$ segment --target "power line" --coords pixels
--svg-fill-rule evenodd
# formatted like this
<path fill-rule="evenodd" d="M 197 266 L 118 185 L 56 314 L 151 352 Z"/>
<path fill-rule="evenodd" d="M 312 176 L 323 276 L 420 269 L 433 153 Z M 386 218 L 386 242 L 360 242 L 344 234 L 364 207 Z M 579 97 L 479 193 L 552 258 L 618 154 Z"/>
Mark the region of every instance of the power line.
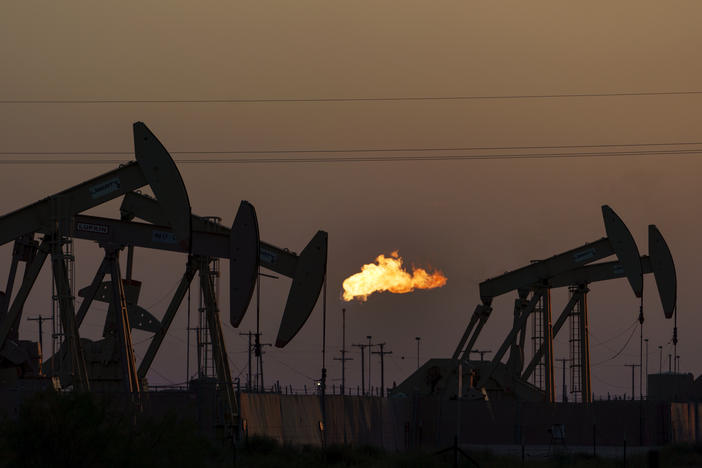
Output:
<path fill-rule="evenodd" d="M 266 103 L 319 103 L 342 102 L 387 102 L 410 101 L 450 101 L 473 100 L 504 100 L 539 99 L 597 98 L 622 97 L 682 96 L 701 95 L 702 91 L 661 91 L 637 92 L 576 93 L 530 94 L 496 95 L 431 96 L 364 97 L 302 98 L 235 98 L 213 99 L 76 99 L 18 100 L 0 100 L 0 104 L 226 104 L 230 103 L 239 104 Z"/>
<path fill-rule="evenodd" d="M 599 362 L 592 365 L 592 367 L 595 367 L 613 360 L 619 356 L 626 348 L 630 342 L 631 338 L 633 337 L 636 330 L 636 328 L 633 328 L 632 332 L 620 350 L 615 354 L 609 358 Z"/>
<path fill-rule="evenodd" d="M 629 326 L 621 330 L 611 337 L 603 340 L 599 340 L 590 330 L 589 332 L 590 336 L 597 345 L 605 345 L 610 342 L 615 340 L 628 332 L 634 327 L 638 324 L 638 320 L 634 319 Z"/>
<path fill-rule="evenodd" d="M 282 164 L 305 163 L 355 163 L 378 162 L 447 161 L 472 160 L 493 160 L 522 159 L 526 160 L 541 159 L 564 159 L 643 156 L 673 156 L 696 155 L 702 153 L 702 149 L 694 149 L 690 150 L 661 150 L 627 151 L 583 152 L 551 153 L 492 154 L 435 155 L 407 156 L 353 157 L 284 158 L 220 158 L 176 159 L 175 163 L 186 164 Z M 0 165 L 29 165 L 33 164 L 52 165 L 83 165 L 120 164 L 126 161 L 117 159 L 0 159 Z"/>
<path fill-rule="evenodd" d="M 319 149 L 289 149 L 267 150 L 212 150 L 190 151 L 170 151 L 169 154 L 305 154 L 328 153 L 355 153 L 410 152 L 445 151 L 509 150 L 556 149 L 597 148 L 624 147 L 638 147 L 687 146 L 702 145 L 702 142 L 652 142 L 647 143 L 586 144 L 572 145 L 542 145 L 520 146 L 481 146 L 465 147 L 461 146 L 449 147 L 414 147 L 382 148 L 341 148 Z M 1 151 L 0 155 L 125 155 L 133 155 L 134 151 Z"/>

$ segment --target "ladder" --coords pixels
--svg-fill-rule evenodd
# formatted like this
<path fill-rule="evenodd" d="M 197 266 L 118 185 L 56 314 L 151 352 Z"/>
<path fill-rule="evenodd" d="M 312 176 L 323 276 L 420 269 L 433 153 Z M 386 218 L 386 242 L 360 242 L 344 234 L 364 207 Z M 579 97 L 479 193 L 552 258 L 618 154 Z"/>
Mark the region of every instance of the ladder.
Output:
<path fill-rule="evenodd" d="M 207 317 L 207 310 L 204 303 L 204 299 L 202 287 L 200 286 L 199 296 L 198 319 L 198 326 L 196 329 L 197 351 L 198 359 L 198 377 L 216 377 L 216 370 L 213 357 L 211 337 Z M 220 263 L 219 258 L 211 258 L 208 264 L 210 277 L 214 286 L 215 296 L 219 304 L 219 293 Z"/>
<path fill-rule="evenodd" d="M 570 359 L 570 386 L 571 400 L 574 402 L 583 402 L 582 389 L 581 340 L 580 320 L 581 308 L 579 300 L 572 309 L 569 315 L 570 331 L 569 337 Z M 569 289 L 570 297 L 577 293 L 579 287 L 571 286 Z"/>
<path fill-rule="evenodd" d="M 534 356 L 542 346 L 544 342 L 544 334 L 543 311 L 544 307 L 543 300 L 541 298 L 531 314 L 532 318 L 532 334 L 531 338 L 532 342 L 532 352 Z M 536 366 L 532 375 L 532 383 L 541 390 L 545 390 L 545 384 L 544 380 L 545 376 L 545 370 L 543 357 Z"/>
<path fill-rule="evenodd" d="M 51 311 L 52 333 L 51 338 L 51 355 L 54 356 L 59 350 L 63 342 L 63 335 L 62 322 L 59 315 L 59 306 L 60 298 L 56 289 L 53 268 L 51 271 L 51 286 L 52 290 L 51 297 L 51 302 L 52 306 Z M 70 300 L 74 301 L 75 295 L 75 259 L 73 238 L 61 236 L 54 242 L 59 242 L 61 245 L 62 256 L 61 257 L 66 266 L 70 283 Z M 52 367 L 49 371 L 52 376 L 57 369 L 53 368 L 56 359 L 51 359 Z M 46 360 L 46 353 L 44 355 Z"/>

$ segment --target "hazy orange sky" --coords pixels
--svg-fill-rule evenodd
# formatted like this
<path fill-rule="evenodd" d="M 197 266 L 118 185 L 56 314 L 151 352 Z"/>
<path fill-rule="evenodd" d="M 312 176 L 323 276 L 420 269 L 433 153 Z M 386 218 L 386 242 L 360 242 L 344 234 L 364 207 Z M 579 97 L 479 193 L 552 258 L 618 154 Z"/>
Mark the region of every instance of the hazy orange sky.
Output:
<path fill-rule="evenodd" d="M 373 2 L 123 2 L 118 5 L 90 2 L 5 3 L 0 8 L 0 100 L 160 100 L 476 96 L 701 91 L 702 4 L 692 1 L 589 2 L 581 5 L 559 2 Z M 257 209 L 262 240 L 299 252 L 318 229 L 329 231 L 329 359 L 341 347 L 340 309 L 347 306 L 349 343 L 371 335 L 394 352 L 386 364 L 386 382 L 401 381 L 416 367 L 415 336 L 421 336 L 421 358 L 450 356 L 478 299 L 479 281 L 605 235 L 599 206 L 609 203 L 627 223 L 643 254 L 647 252 L 647 224 L 657 224 L 670 246 L 677 265 L 681 366 L 696 376 L 702 372 L 696 336 L 702 325 L 695 299 L 700 269 L 699 175 L 702 164 L 698 154 L 559 159 L 283 164 L 179 164 L 195 214 L 220 216 L 230 225 L 240 199 L 250 200 Z M 702 95 L 527 99 L 351 102 L 226 103 L 0 104 L 0 159 L 17 159 L 12 151 L 131 151 L 131 122 L 144 121 L 170 151 L 523 146 L 700 142 Z M 375 294 L 365 303 L 341 303 L 341 282 L 375 257 L 397 249 L 410 265 L 438 267 L 449 277 L 445 288 L 403 295 Z M 0 213 L 5 213 L 115 167 L 116 165 L 0 164 Z M 615 338 L 637 318 L 638 303 L 625 280 L 593 285 L 589 296 L 592 363 L 604 362 L 621 348 L 628 334 Z M 320 375 L 320 308 L 286 350 L 266 349 L 266 377 L 299 387 Z M 183 255 L 138 251 L 134 278 L 144 280 L 140 304 L 161 318 L 186 262 Z M 185 381 L 185 311 L 182 307 L 148 378 L 156 383 Z M 664 320 L 652 277 L 645 280 L 645 336 L 650 339 L 650 371 L 658 371 L 658 345 L 665 345 L 666 363 L 673 322 Z M 619 358 L 593 368 L 593 389 L 597 395 L 630 391 L 630 372 L 623 364 L 639 361 L 637 336 Z M 278 328 L 289 280 L 264 280 L 262 307 L 264 341 L 271 342 Z M 499 299 L 477 347 L 496 350 L 512 324 L 512 295 Z M 246 344 L 237 333 L 256 327 L 251 310 L 238 331 L 224 325 L 234 375 L 244 375 Z M 77 288 L 87 286 L 101 259 L 97 246 L 78 241 Z M 50 275 L 46 267 L 25 309 L 25 316 L 50 313 Z M 90 313 L 80 333 L 99 338 L 106 308 Z M 0 249 L 0 284 L 4 285 L 12 250 L 9 244 Z M 556 341 L 556 357 L 568 357 L 566 329 Z M 135 330 L 136 354 L 143 355 L 149 335 Z M 96 214 L 118 217 L 118 201 L 92 211 Z M 347 374 L 351 386 L 360 383 L 358 355 Z M 339 385 L 339 362 L 329 360 L 330 384 Z M 553 292 L 554 316 L 567 300 L 565 292 Z M 35 323 L 22 321 L 21 335 L 36 339 Z M 228 294 L 223 290 L 221 309 L 227 309 Z M 374 363 L 373 382 L 378 383 L 379 367 Z M 127 155 L 97 157 L 131 160 Z M 560 367 L 556 375 L 560 395 Z"/>

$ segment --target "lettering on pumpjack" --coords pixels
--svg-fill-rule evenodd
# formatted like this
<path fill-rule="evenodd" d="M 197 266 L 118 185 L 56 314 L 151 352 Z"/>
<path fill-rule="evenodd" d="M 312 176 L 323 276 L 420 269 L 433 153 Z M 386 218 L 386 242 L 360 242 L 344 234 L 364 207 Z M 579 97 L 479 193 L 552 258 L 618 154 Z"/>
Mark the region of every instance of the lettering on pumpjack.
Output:
<path fill-rule="evenodd" d="M 152 241 L 157 242 L 173 244 L 177 242 L 176 236 L 172 233 L 162 231 L 154 230 L 152 233 Z"/>
<path fill-rule="evenodd" d="M 594 248 L 590 248 L 588 249 L 574 253 L 573 256 L 574 261 L 579 263 L 590 259 L 594 257 L 596 252 Z"/>
<path fill-rule="evenodd" d="M 89 190 L 93 199 L 100 198 L 121 188 L 121 183 L 118 177 L 108 179 L 108 180 L 97 185 L 90 187 Z"/>
<path fill-rule="evenodd" d="M 76 224 L 76 230 L 81 231 L 102 234 L 109 234 L 109 227 L 106 225 L 100 224 L 84 223 L 80 222 Z"/>
<path fill-rule="evenodd" d="M 275 263 L 277 259 L 277 255 L 274 253 L 270 251 L 260 248 L 260 254 L 259 252 L 260 260 L 266 263 L 273 264 Z"/>

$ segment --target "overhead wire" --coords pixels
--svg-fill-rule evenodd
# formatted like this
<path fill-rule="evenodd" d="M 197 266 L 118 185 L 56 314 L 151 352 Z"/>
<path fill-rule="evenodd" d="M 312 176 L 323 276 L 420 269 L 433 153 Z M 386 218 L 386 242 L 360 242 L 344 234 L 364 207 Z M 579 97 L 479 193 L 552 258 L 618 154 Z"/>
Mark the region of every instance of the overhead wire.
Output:
<path fill-rule="evenodd" d="M 631 330 L 631 328 L 635 327 L 638 322 L 639 321 L 635 320 L 629 324 L 626 328 L 621 330 L 611 337 L 604 340 L 599 339 L 590 331 L 590 335 L 594 340 L 596 345 L 605 345 L 605 344 L 615 340 Z"/>
<path fill-rule="evenodd" d="M 311 377 L 300 371 L 294 368 L 288 364 L 272 356 L 270 356 L 270 358 L 297 374 L 308 379 L 309 380 L 315 383 L 318 379 Z"/>
<path fill-rule="evenodd" d="M 625 350 L 637 330 L 637 328 L 636 327 L 632 327 L 632 331 L 631 333 L 624 344 L 621 349 L 612 356 L 609 358 L 594 364 L 591 366 L 595 367 L 615 359 Z"/>
<path fill-rule="evenodd" d="M 176 103 L 276 103 L 392 101 L 473 100 L 585 98 L 590 97 L 676 96 L 702 94 L 702 91 L 665 91 L 660 92 L 594 93 L 527 95 L 391 97 L 329 98 L 239 99 L 138 100 L 113 99 L 109 100 L 0 100 L 0 104 L 59 104 Z M 597 157 L 659 155 L 684 155 L 701 154 L 701 150 L 669 150 L 663 151 L 577 153 L 564 153 L 558 154 L 548 153 L 481 155 L 450 155 L 356 158 L 302 158 L 280 159 L 268 158 L 246 159 L 183 159 L 176 161 L 185 164 L 211 164 L 232 163 L 239 164 L 264 163 L 363 162 L 420 161 L 439 161 L 485 159 L 525 159 Z M 314 150 L 194 151 L 173 152 L 173 154 L 284 154 L 391 152 L 461 151 L 470 150 L 541 149 L 593 148 L 602 147 L 697 145 L 702 143 L 689 142 L 671 143 L 541 146 L 501 147 L 443 148 L 349 149 Z M 110 164 L 123 162 L 118 160 L 23 160 L 0 160 L 0 164 Z M 111 155 L 132 154 L 128 152 L 0 152 L 4 155 Z M 596 365 L 609 361 L 617 357 L 628 345 L 634 333 L 632 333 L 620 351 L 611 358 Z M 303 375 L 283 362 L 275 360 Z"/>
<path fill-rule="evenodd" d="M 172 293 L 176 290 L 180 283 L 179 279 L 173 286 L 172 288 L 171 288 L 158 299 L 155 302 L 143 307 L 148 310 L 162 303 L 167 299 L 171 299 Z"/>
<path fill-rule="evenodd" d="M 466 151 L 509 150 L 556 149 L 627 147 L 634 147 L 685 146 L 702 145 L 702 141 L 696 142 L 656 142 L 634 143 L 610 143 L 588 144 L 554 145 L 469 146 L 433 147 L 402 147 L 390 148 L 386 147 L 364 148 L 322 148 L 300 149 L 268 149 L 234 150 L 169 151 L 170 154 L 293 154 L 336 153 L 364 153 L 387 152 L 416 152 L 439 151 Z M 133 155 L 134 151 L 1 151 L 0 155 Z"/>
<path fill-rule="evenodd" d="M 0 100 L 0 104 L 23 105 L 30 104 L 49 104 L 53 105 L 68 104 L 247 104 L 270 103 L 323 103 L 346 102 L 381 102 L 446 101 L 497 100 L 563 99 L 584 98 L 641 97 L 702 95 L 702 91 L 694 90 L 682 90 L 680 91 L 656 91 L 622 92 L 578 93 L 523 94 L 487 95 L 418 96 L 379 96 L 357 97 L 342 97 L 278 98 L 217 98 L 169 99 L 122 99 L 118 98 L 104 99 L 12 99 Z"/>
<path fill-rule="evenodd" d="M 608 345 L 608 344 L 629 332 L 637 327 L 639 321 L 634 320 L 627 328 L 623 330 L 611 337 L 603 341 L 599 341 L 596 336 L 595 337 L 590 330 L 590 336 L 594 339 L 591 343 L 591 348 L 598 347 L 602 347 L 609 351 L 613 353 L 617 353 L 617 350 Z M 634 358 L 635 357 L 639 357 L 639 353 L 629 353 L 620 351 L 616 356 L 621 355 Z M 609 361 L 604 361 L 600 363 L 600 365 Z"/>
<path fill-rule="evenodd" d="M 485 154 L 441 155 L 399 156 L 359 157 L 326 157 L 304 158 L 221 158 L 175 159 L 175 163 L 186 164 L 283 164 L 306 163 L 348 163 L 440 161 L 481 160 L 513 160 L 522 159 L 526 160 L 541 159 L 564 159 L 622 157 L 641 156 L 681 156 L 702 154 L 702 149 L 694 149 L 690 150 L 659 150 L 625 151 L 584 152 L 548 153 Z M 0 159 L 0 164 L 25 165 L 29 164 L 56 165 L 88 165 L 117 164 L 124 163 L 124 160 L 107 159 Z"/>

